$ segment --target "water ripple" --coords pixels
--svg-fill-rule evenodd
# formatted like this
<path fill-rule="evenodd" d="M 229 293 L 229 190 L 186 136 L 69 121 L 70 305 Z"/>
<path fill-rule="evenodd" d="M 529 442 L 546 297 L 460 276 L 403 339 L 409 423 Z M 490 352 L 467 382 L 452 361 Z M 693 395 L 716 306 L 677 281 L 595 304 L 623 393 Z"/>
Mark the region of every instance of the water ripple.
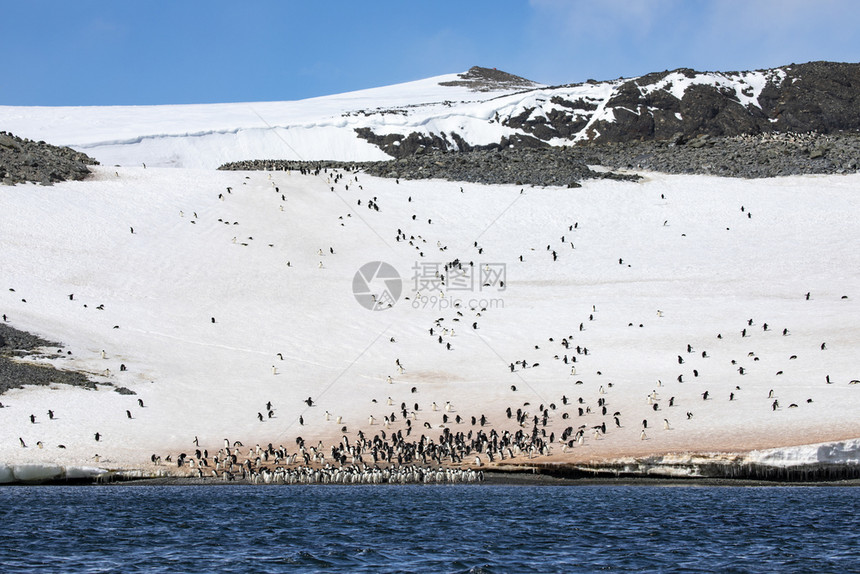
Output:
<path fill-rule="evenodd" d="M 449 572 L 460 573 L 637 571 L 682 572 L 860 571 L 860 490 L 853 488 L 733 488 L 602 486 L 573 487 L 443 486 L 394 486 L 76 487 L 5 487 L 0 490 L 0 571 L 11 573 L 45 570 L 56 572 L 282 572 L 290 569 L 311 572 Z"/>

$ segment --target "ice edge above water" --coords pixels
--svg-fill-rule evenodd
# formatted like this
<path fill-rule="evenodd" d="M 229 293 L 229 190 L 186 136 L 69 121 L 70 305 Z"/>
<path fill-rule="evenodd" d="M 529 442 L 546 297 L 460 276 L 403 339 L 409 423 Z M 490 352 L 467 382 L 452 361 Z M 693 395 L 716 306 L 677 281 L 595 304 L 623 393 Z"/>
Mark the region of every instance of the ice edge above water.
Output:
<path fill-rule="evenodd" d="M 699 466 L 705 464 L 738 467 L 749 465 L 789 469 L 798 467 L 833 466 L 844 466 L 851 467 L 860 465 L 860 438 L 849 440 L 751 451 L 745 454 L 720 453 L 716 454 L 678 454 L 648 457 L 641 459 L 617 461 L 624 465 L 625 474 L 640 474 L 644 476 L 685 477 L 701 476 L 697 471 Z M 12 484 L 63 481 L 100 480 L 110 476 L 113 472 L 105 468 L 84 466 L 65 466 L 35 463 L 23 464 L 4 464 L 0 465 L 0 484 Z M 139 469 L 125 469 L 116 472 L 122 479 L 137 478 L 151 478 L 171 476 L 166 469 L 151 471 Z M 608 461 L 601 466 L 609 467 L 614 465 L 613 461 Z"/>

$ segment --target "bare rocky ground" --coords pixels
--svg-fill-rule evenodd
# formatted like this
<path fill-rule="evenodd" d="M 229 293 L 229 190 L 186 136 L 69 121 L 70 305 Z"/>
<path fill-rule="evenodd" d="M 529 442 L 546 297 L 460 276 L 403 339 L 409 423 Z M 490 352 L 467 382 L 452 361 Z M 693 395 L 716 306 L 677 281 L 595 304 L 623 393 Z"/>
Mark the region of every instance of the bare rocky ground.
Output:
<path fill-rule="evenodd" d="M 67 355 L 69 351 L 64 351 L 60 343 L 46 340 L 32 334 L 16 329 L 5 323 L 0 323 L 0 396 L 12 389 L 22 388 L 28 385 L 48 385 L 61 384 L 77 386 L 93 390 L 97 389 L 96 382 L 92 380 L 84 373 L 60 369 L 40 361 L 57 359 Z M 123 387 L 116 387 L 115 391 L 121 394 L 136 394 Z M 98 383 L 102 385 L 112 386 L 109 383 Z"/>
<path fill-rule="evenodd" d="M 33 182 L 48 185 L 65 180 L 82 180 L 90 174 L 88 165 L 98 165 L 97 161 L 84 154 L 67 147 L 54 146 L 41 141 L 37 142 L 17 137 L 6 132 L 0 132 L 0 183 L 11 185 L 27 182 Z"/>
<path fill-rule="evenodd" d="M 80 373 L 58 370 L 51 366 L 20 362 L 23 357 L 29 359 L 55 357 L 63 353 L 59 344 L 13 328 L 8 325 L 0 323 L 0 395 L 13 388 L 21 388 L 26 385 L 46 385 L 58 383 L 69 384 L 94 389 L 96 384 Z M 51 349 L 57 350 L 55 354 Z"/>
<path fill-rule="evenodd" d="M 584 180 L 598 178 L 633 180 L 639 179 L 629 170 L 745 178 L 759 178 L 811 174 L 843 174 L 856 172 L 860 166 L 860 133 L 838 134 L 770 134 L 723 137 L 702 136 L 689 140 L 679 137 L 671 141 L 648 141 L 582 145 L 561 147 L 507 147 L 460 152 L 444 151 L 424 151 L 389 161 L 363 162 L 253 160 L 224 164 L 219 170 L 311 170 L 325 168 L 360 170 L 374 176 L 408 179 L 441 179 L 476 183 L 576 187 Z M 603 169 L 588 167 L 601 165 Z"/>

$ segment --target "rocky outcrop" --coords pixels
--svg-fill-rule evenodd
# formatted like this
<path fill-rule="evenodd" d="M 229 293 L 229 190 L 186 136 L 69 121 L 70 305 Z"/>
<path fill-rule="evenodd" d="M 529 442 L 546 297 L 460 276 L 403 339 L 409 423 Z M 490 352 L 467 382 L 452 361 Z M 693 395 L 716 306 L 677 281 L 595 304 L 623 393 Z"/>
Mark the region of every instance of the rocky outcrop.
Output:
<path fill-rule="evenodd" d="M 658 142 L 683 143 L 701 136 L 726 137 L 795 133 L 835 134 L 860 131 L 860 64 L 825 62 L 811 62 L 766 70 L 743 72 L 699 72 L 689 69 L 659 72 L 631 79 L 547 87 L 513 76 L 506 82 L 504 72 L 475 68 L 460 76 L 471 82 L 481 80 L 509 92 L 491 100 L 499 107 L 488 122 L 502 127 L 500 140 L 491 143 L 470 141 L 468 133 L 445 132 L 432 129 L 433 122 L 416 122 L 410 129 L 408 119 L 413 111 L 409 107 L 383 111 L 404 115 L 403 133 L 376 134 L 369 126 L 356 129 L 357 135 L 398 159 L 431 151 L 466 151 L 609 143 Z M 453 113 L 448 102 L 438 117 L 444 119 Z"/>
<path fill-rule="evenodd" d="M 601 142 L 625 142 L 639 140 L 669 140 L 680 135 L 688 138 L 704 134 L 712 136 L 754 135 L 763 133 L 812 132 L 826 134 L 860 129 L 860 65 L 828 62 L 812 62 L 751 73 L 703 74 L 686 69 L 645 76 L 627 81 L 618 86 L 605 106 L 612 112 L 610 117 L 593 122 L 589 127 L 589 139 Z M 672 83 L 684 80 L 690 80 L 680 99 L 673 94 Z"/>
<path fill-rule="evenodd" d="M 305 162 L 282 160 L 253 160 L 222 165 L 219 170 L 313 170 L 328 168 L 359 170 L 374 176 L 408 179 L 441 179 L 478 183 L 577 187 L 582 180 L 597 178 L 637 180 L 638 176 L 619 174 L 617 170 L 655 171 L 667 173 L 716 175 L 726 177 L 755 178 L 810 174 L 837 174 L 856 173 L 860 167 L 860 134 L 763 134 L 756 136 L 715 137 L 704 135 L 688 140 L 679 137 L 674 141 L 647 141 L 555 147 L 526 148 L 519 143 L 513 147 L 454 152 L 425 149 L 422 153 L 407 154 L 396 160 L 377 162 Z M 598 170 L 588 167 L 600 165 L 605 169 Z"/>
<path fill-rule="evenodd" d="M 67 147 L 54 146 L 41 141 L 37 142 L 20 138 L 6 132 L 0 132 L 0 182 L 6 185 L 13 185 L 18 183 L 31 182 L 47 185 L 68 180 L 82 180 L 90 174 L 89 165 L 98 165 L 97 161 L 84 154 Z"/>
<path fill-rule="evenodd" d="M 673 141 L 654 141 L 595 144 L 576 147 L 585 155 L 605 166 L 617 169 L 622 168 L 678 174 L 716 175 L 726 177 L 755 178 L 811 174 L 839 174 L 856 173 L 860 167 L 860 133 L 826 135 L 814 134 L 769 134 L 716 137 L 705 135 L 686 140 L 680 137 Z"/>
<path fill-rule="evenodd" d="M 458 75 L 459 80 L 440 82 L 440 85 L 447 86 L 461 86 L 466 87 L 473 91 L 483 92 L 487 91 L 506 90 L 522 88 L 530 88 L 538 85 L 530 80 L 492 68 L 487 68 L 474 66 L 465 73 Z"/>
<path fill-rule="evenodd" d="M 403 157 L 397 160 L 377 162 L 304 162 L 284 160 L 257 160 L 227 164 L 218 168 L 225 170 L 303 170 L 311 172 L 324 169 L 360 170 L 374 176 L 403 179 L 439 179 L 486 184 L 507 184 L 545 186 L 579 187 L 582 180 L 598 178 L 637 180 L 640 176 L 590 170 L 577 150 L 545 147 L 540 149 L 511 149 L 477 150 L 459 153 L 434 151 Z"/>
<path fill-rule="evenodd" d="M 39 359 L 55 359 L 61 356 L 61 349 L 54 353 L 43 349 L 60 347 L 58 343 L 45 340 L 31 334 L 13 328 L 0 322 L 0 395 L 12 388 L 21 388 L 27 385 L 67 384 L 96 390 L 96 383 L 82 373 L 57 369 L 46 363 L 38 364 L 32 361 Z M 26 358 L 28 362 L 21 361 Z"/>
<path fill-rule="evenodd" d="M 748 178 L 857 172 L 860 154 L 860 64 L 815 62 L 748 72 L 703 73 L 685 69 L 655 73 L 632 79 L 546 87 L 494 70 L 472 68 L 460 80 L 493 82 L 506 92 L 462 113 L 462 122 L 450 121 L 458 116 L 457 103 L 446 102 L 374 111 L 403 116 L 396 122 L 382 127 L 356 127 L 356 135 L 381 149 L 397 161 L 344 164 L 377 175 L 409 179 L 435 178 L 484 183 L 572 186 L 587 178 L 620 176 L 589 169 L 587 165 L 682 174 L 703 174 Z M 244 169 L 261 163 L 237 162 L 222 169 Z M 524 86 L 523 90 L 511 91 L 511 86 Z M 391 132 L 395 124 L 403 133 Z M 446 132 L 435 126 L 450 126 Z"/>

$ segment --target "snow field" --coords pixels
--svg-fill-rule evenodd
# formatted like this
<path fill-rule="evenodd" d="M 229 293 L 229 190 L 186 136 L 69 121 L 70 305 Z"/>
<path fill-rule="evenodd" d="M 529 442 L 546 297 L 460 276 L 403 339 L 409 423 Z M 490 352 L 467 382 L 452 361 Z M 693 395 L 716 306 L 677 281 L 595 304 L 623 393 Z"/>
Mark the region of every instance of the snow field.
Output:
<path fill-rule="evenodd" d="M 90 465 L 97 453 L 101 465 L 137 466 L 157 454 L 192 450 L 195 436 L 212 451 L 228 439 L 293 446 L 295 437 L 338 441 L 342 430 L 380 432 L 384 415 L 397 413 L 391 430 L 406 430 L 398 406 L 419 404 L 412 435 L 439 434 L 443 414 L 466 419 L 452 431 L 473 429 L 469 418 L 485 414 L 493 428 L 519 428 L 503 414 L 507 406 L 537 414 L 539 405 L 555 403 L 546 432 L 606 423 L 607 434 L 586 433 L 584 444 L 564 452 L 556 445 L 552 457 L 570 461 L 667 452 L 739 451 L 844 440 L 859 437 L 856 353 L 858 339 L 857 274 L 857 176 L 823 176 L 749 181 L 649 174 L 641 184 L 594 180 L 575 190 L 466 185 L 442 181 L 400 182 L 346 174 L 336 183 L 327 175 L 102 166 L 91 181 L 2 189 L 0 205 L 10 216 L 0 230 L 4 284 L 0 284 L 0 307 L 14 326 L 63 343 L 72 355 L 53 364 L 95 373 L 98 380 L 135 391 L 126 397 L 103 385 L 97 392 L 61 386 L 13 390 L 3 395 L 0 413 L 0 461 Z M 415 265 L 455 260 L 505 264 L 506 285 L 445 293 L 444 303 L 423 305 L 415 291 Z M 367 261 L 386 261 L 400 271 L 404 293 L 391 310 L 367 311 L 352 296 L 353 275 Z M 575 376 L 559 358 L 577 356 Z M 508 364 L 522 359 L 531 366 L 511 372 Z M 599 414 L 598 398 L 606 399 L 608 415 Z M 640 438 L 643 418 L 649 420 L 645 441 Z M 659 412 L 647 403 L 656 390 Z M 395 240 L 399 228 L 414 242 Z M 576 355 L 575 345 L 588 347 L 589 355 Z M 266 402 L 273 402 L 274 417 L 267 418 Z M 469 309 L 472 298 L 489 307 Z M 380 211 L 366 208 L 374 196 Z M 771 388 L 780 407 L 772 410 Z M 579 418 L 578 406 L 592 410 Z"/>

